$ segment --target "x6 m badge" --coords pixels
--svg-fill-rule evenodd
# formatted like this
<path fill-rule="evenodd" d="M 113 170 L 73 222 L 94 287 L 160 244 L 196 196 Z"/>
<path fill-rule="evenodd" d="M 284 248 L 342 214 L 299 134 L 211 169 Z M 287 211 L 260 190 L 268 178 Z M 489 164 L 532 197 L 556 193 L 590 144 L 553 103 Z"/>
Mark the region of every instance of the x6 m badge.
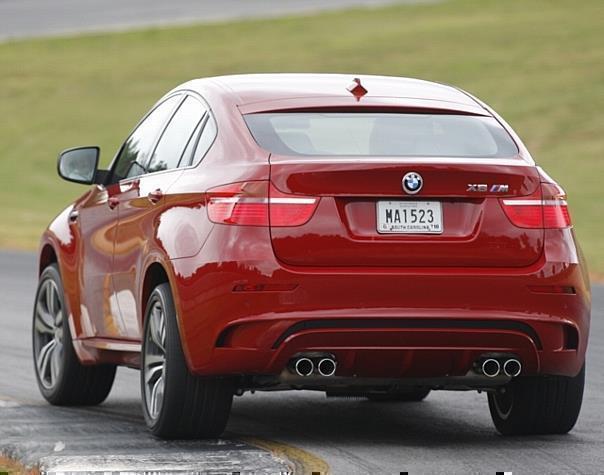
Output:
<path fill-rule="evenodd" d="M 482 192 L 503 193 L 507 193 L 509 190 L 509 185 L 505 184 L 495 184 L 491 185 L 483 184 L 468 184 L 466 192 Z"/>

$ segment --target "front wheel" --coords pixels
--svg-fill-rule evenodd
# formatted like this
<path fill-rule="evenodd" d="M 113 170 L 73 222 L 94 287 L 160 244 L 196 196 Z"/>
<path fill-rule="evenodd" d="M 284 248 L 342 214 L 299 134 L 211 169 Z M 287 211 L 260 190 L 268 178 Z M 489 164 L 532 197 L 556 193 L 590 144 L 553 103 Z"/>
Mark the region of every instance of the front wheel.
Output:
<path fill-rule="evenodd" d="M 583 394 L 585 375 L 585 366 L 584 366 L 576 377 L 550 376 L 521 377 L 512 381 L 495 393 L 489 393 L 488 398 L 489 408 L 494 425 L 502 435 L 557 434 L 563 434 L 569 432 L 575 424 L 580 412 Z"/>
<path fill-rule="evenodd" d="M 50 403 L 56 405 L 94 405 L 99 404 L 106 399 L 112 387 L 116 370 L 115 365 L 107 365 L 85 366 L 81 364 L 74 350 L 68 320 L 68 314 L 60 274 L 57 266 L 53 263 L 42 272 L 36 294 L 32 330 L 34 364 L 36 377 L 41 394 Z"/>
<path fill-rule="evenodd" d="M 206 438 L 217 437 L 223 432 L 229 417 L 234 391 L 234 386 L 231 380 L 224 378 L 202 378 L 191 374 L 186 364 L 179 333 L 175 308 L 169 284 L 165 283 L 156 287 L 151 294 L 147 304 L 142 352 L 141 387 L 144 414 L 147 425 L 154 435 L 165 438 Z"/>

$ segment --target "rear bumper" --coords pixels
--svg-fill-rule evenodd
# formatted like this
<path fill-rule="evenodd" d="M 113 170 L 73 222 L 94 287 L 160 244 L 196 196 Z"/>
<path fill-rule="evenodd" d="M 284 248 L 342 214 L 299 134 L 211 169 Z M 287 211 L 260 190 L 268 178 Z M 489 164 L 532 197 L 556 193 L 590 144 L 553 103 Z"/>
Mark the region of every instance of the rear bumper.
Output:
<path fill-rule="evenodd" d="M 526 269 L 346 269 L 288 268 L 275 259 L 264 228 L 251 229 L 235 243 L 227 239 L 227 226 L 216 226 L 201 253 L 195 257 L 173 260 L 174 288 L 182 340 L 190 369 L 201 375 L 280 375 L 294 355 L 306 352 L 330 352 L 338 361 L 337 376 L 348 378 L 446 378 L 466 375 L 480 355 L 496 352 L 516 355 L 523 363 L 523 374 L 576 375 L 583 364 L 588 340 L 590 306 L 589 283 L 570 230 L 555 231 L 557 246 L 547 246 L 542 261 Z M 533 290 L 550 286 L 572 287 L 573 293 L 554 293 Z M 272 290 L 262 285 L 281 284 L 290 290 Z M 248 257 L 253 249 L 254 259 Z"/>
<path fill-rule="evenodd" d="M 441 318 L 425 317 L 385 318 L 381 317 L 361 318 L 326 318 L 317 317 L 286 321 L 287 327 L 282 322 L 255 320 L 231 325 L 224 330 L 217 340 L 209 362 L 197 370 L 204 374 L 280 374 L 294 355 L 309 352 L 333 353 L 338 363 L 337 376 L 368 378 L 412 378 L 458 376 L 464 376 L 482 355 L 493 353 L 513 354 L 523 363 L 523 374 L 553 374 L 576 375 L 583 362 L 579 348 L 573 348 L 567 333 L 577 331 L 574 324 L 566 320 L 546 321 L 542 319 L 514 318 Z"/>

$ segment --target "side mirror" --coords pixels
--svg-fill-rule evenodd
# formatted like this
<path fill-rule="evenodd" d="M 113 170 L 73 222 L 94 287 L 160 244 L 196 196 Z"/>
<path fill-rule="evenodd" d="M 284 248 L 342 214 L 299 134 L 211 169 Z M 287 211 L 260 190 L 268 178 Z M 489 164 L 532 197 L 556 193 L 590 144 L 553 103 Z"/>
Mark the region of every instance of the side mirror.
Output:
<path fill-rule="evenodd" d="M 58 164 L 58 174 L 65 180 L 77 183 L 86 184 L 91 184 L 95 183 L 100 153 L 100 148 L 96 146 L 91 146 L 87 147 L 79 147 L 66 150 L 59 155 Z"/>

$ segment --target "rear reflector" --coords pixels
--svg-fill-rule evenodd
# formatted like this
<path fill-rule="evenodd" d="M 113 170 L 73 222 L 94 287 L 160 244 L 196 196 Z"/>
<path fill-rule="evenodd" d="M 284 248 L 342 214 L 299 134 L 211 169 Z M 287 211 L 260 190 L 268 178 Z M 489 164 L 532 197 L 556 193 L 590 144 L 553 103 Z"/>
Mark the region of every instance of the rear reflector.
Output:
<path fill-rule="evenodd" d="M 541 183 L 541 189 L 532 195 L 526 197 L 501 199 L 503 209 L 509 219 L 515 226 L 523 228 L 537 228 L 556 229 L 570 227 L 571 223 L 565 192 L 557 185 L 552 183 Z"/>
<path fill-rule="evenodd" d="M 555 285 L 533 285 L 529 286 L 529 290 L 535 293 L 560 294 L 567 294 L 572 295 L 576 294 L 576 290 L 573 286 Z"/>
<path fill-rule="evenodd" d="M 209 190 L 207 194 L 207 208 L 209 219 L 215 223 L 235 225 L 264 226 L 285 227 L 303 225 L 312 217 L 320 198 L 282 193 L 267 181 L 251 181 L 225 185 Z"/>

